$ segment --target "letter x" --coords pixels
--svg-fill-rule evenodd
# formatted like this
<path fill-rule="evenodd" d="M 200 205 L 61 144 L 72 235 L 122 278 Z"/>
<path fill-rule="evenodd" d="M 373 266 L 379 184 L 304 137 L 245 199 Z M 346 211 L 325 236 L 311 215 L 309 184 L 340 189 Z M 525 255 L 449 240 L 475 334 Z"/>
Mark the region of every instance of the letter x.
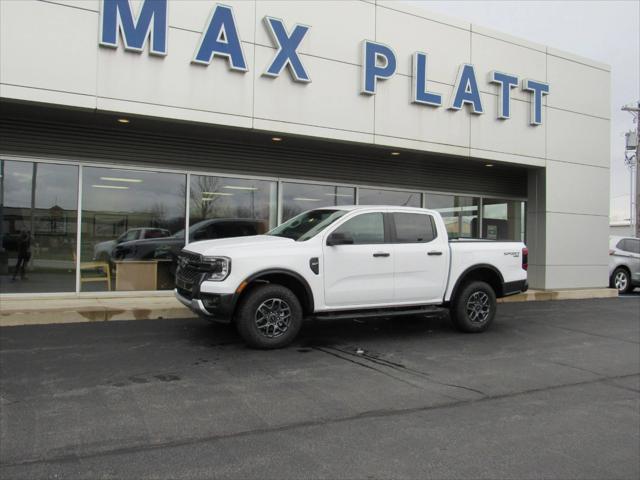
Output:
<path fill-rule="evenodd" d="M 264 21 L 270 34 L 278 49 L 277 53 L 269 66 L 263 75 L 274 77 L 278 77 L 284 68 L 288 68 L 294 80 L 298 82 L 312 82 L 306 71 L 297 53 L 297 49 L 310 27 L 299 24 L 295 25 L 291 34 L 289 35 L 282 20 L 276 18 L 265 16 Z"/>

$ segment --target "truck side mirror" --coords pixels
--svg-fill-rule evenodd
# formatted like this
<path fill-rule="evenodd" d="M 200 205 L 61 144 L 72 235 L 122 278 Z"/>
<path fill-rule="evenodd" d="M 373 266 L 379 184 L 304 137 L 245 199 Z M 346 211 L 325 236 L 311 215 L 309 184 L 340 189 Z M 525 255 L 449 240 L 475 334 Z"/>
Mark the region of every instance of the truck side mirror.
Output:
<path fill-rule="evenodd" d="M 328 238 L 326 243 L 328 247 L 329 246 L 346 245 L 351 245 L 355 243 L 353 238 L 351 235 L 343 233 L 331 233 Z"/>

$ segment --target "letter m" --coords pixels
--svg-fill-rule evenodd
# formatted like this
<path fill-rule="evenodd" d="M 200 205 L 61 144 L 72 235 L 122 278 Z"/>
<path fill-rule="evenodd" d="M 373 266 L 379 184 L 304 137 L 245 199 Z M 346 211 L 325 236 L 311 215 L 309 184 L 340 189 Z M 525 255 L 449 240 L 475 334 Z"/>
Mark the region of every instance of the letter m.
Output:
<path fill-rule="evenodd" d="M 99 43 L 104 46 L 118 48 L 118 35 L 121 34 L 126 50 L 142 52 L 146 46 L 147 40 L 151 36 L 150 47 L 150 53 L 157 55 L 167 55 L 167 0 L 143 0 L 136 19 L 131 8 L 130 0 L 101 0 L 100 25 L 100 34 Z"/>

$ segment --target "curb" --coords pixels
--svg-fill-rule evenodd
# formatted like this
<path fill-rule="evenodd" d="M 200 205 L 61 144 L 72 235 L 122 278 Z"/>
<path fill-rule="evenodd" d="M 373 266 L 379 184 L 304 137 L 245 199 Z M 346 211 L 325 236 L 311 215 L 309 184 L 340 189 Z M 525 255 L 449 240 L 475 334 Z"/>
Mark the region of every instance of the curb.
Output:
<path fill-rule="evenodd" d="M 530 290 L 524 293 L 514 295 L 498 299 L 498 303 L 508 303 L 534 301 L 551 301 L 570 300 L 591 299 L 614 298 L 618 298 L 618 291 L 613 288 L 597 288 L 595 289 L 582 289 L 560 290 Z"/>
<path fill-rule="evenodd" d="M 43 300 L 35 307 L 17 306 L 18 302 L 14 300 L 10 302 L 2 301 L 12 305 L 3 305 L 0 309 L 0 327 L 27 325 L 61 324 L 131 320 L 175 319 L 194 318 L 195 314 L 173 298 L 146 298 L 106 299 L 93 300 L 89 299 L 75 300 Z"/>

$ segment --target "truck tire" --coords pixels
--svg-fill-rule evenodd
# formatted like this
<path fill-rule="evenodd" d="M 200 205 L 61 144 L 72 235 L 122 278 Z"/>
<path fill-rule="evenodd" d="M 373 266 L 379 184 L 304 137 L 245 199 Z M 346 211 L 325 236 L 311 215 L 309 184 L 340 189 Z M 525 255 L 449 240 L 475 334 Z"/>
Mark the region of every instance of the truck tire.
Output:
<path fill-rule="evenodd" d="M 496 298 L 496 294 L 490 285 L 481 281 L 473 281 L 462 286 L 460 290 L 456 295 L 450 306 L 450 315 L 454 326 L 459 330 L 466 333 L 477 333 L 485 331 L 491 324 L 495 316 L 497 307 Z"/>
<path fill-rule="evenodd" d="M 620 267 L 616 268 L 611 277 L 611 287 L 616 288 L 619 294 L 630 293 L 633 289 L 631 285 L 631 279 L 628 271 L 625 268 Z"/>
<path fill-rule="evenodd" d="M 303 313 L 300 302 L 293 292 L 286 287 L 276 284 L 264 284 L 254 288 L 243 298 L 238 308 L 235 320 L 238 332 L 245 342 L 251 347 L 261 349 L 272 349 L 281 348 L 291 343 L 297 335 L 302 325 Z"/>

